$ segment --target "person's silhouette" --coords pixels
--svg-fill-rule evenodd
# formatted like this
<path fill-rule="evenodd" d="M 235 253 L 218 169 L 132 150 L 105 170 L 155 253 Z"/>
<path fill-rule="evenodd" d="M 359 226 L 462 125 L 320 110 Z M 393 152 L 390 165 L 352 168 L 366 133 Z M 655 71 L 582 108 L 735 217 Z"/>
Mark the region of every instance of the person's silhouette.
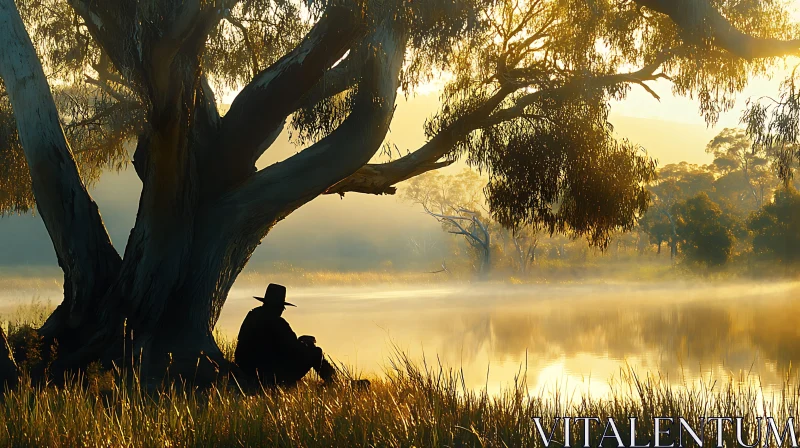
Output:
<path fill-rule="evenodd" d="M 243 322 L 238 337 L 238 343 L 235 352 L 235 362 L 245 374 L 257 377 L 264 386 L 292 386 L 313 368 L 326 383 L 333 381 L 335 374 L 335 369 L 325 358 L 321 349 L 315 345 L 315 338 L 311 336 L 302 336 L 298 338 L 286 320 L 281 317 L 286 306 L 296 306 L 285 301 L 286 289 L 283 285 L 269 284 L 264 297 L 253 297 L 262 301 L 262 305 L 250 311 Z"/>

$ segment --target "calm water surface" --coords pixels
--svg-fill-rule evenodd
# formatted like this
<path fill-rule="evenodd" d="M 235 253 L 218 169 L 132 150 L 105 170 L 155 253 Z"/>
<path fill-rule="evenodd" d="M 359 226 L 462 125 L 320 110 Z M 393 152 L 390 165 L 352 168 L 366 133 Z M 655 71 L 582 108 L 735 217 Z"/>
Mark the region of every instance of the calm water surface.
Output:
<path fill-rule="evenodd" d="M 791 365 L 800 364 L 800 327 L 797 313 L 800 308 L 800 283 L 704 285 L 662 284 L 627 284 L 512 286 L 487 284 L 423 288 L 292 288 L 289 295 L 298 308 L 289 308 L 284 315 L 299 334 L 315 334 L 319 344 L 331 357 L 365 372 L 381 372 L 396 347 L 419 359 L 424 355 L 430 363 L 463 369 L 467 385 L 496 392 L 509 385 L 521 371 L 531 390 L 579 394 L 606 395 L 610 384 L 630 367 L 640 375 L 652 373 L 676 384 L 732 379 L 751 381 L 768 391 L 780 389 Z M 223 330 L 234 335 L 247 310 L 258 303 L 249 298 L 261 290 L 235 289 L 219 321 Z"/>
<path fill-rule="evenodd" d="M 467 386 L 496 393 L 512 383 L 516 374 L 524 374 L 531 392 L 606 395 L 610 385 L 628 366 L 641 375 L 653 373 L 674 384 L 735 380 L 751 381 L 768 392 L 780 389 L 791 366 L 800 363 L 800 283 L 671 284 L 525 285 L 473 284 L 441 286 L 400 287 L 385 285 L 370 287 L 289 287 L 289 300 L 298 305 L 284 314 L 297 333 L 315 335 L 320 346 L 336 360 L 367 374 L 381 373 L 396 346 L 418 360 L 425 356 L 428 362 L 463 370 Z M 234 288 L 219 320 L 221 330 L 234 337 L 247 311 L 259 303 L 249 297 L 263 293 L 263 287 L 238 287 Z M 36 296 L 57 303 L 58 293 L 45 285 L 34 290 L 0 291 L 0 301 L 7 305 Z"/>

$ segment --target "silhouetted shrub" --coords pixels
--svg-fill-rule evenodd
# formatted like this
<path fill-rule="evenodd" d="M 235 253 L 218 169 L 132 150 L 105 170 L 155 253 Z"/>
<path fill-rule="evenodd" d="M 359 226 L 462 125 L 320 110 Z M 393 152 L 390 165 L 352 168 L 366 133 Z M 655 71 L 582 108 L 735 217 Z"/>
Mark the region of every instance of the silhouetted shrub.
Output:
<path fill-rule="evenodd" d="M 696 262 L 712 266 L 720 266 L 724 264 L 730 259 L 736 238 L 736 233 L 743 231 L 742 224 L 731 214 L 723 211 L 721 207 L 710 199 L 706 193 L 701 193 L 691 198 L 680 202 L 673 206 L 673 213 L 676 218 L 676 231 L 681 251 L 688 261 Z"/>
<path fill-rule="evenodd" d="M 748 228 L 753 234 L 753 251 L 756 255 L 786 263 L 800 263 L 800 193 L 793 189 L 782 189 L 775 192 L 773 202 L 766 205 L 756 212 L 752 214 L 748 221 Z"/>

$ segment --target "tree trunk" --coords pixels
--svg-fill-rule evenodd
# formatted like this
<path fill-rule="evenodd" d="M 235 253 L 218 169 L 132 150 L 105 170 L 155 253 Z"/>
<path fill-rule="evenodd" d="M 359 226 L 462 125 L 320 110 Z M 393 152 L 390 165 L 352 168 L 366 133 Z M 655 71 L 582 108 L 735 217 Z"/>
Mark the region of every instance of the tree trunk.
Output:
<path fill-rule="evenodd" d="M 483 277 L 487 277 L 491 269 L 491 258 L 490 249 L 487 247 L 481 251 L 480 274 Z"/>
<path fill-rule="evenodd" d="M 136 9 L 135 3 L 73 2 L 91 34 L 140 98 L 147 118 L 134 155 L 134 166 L 143 185 L 136 220 L 122 258 L 113 248 L 97 208 L 85 188 L 62 129 L 47 79 L 13 0 L 0 0 L 0 74 L 6 87 L 33 182 L 33 193 L 65 275 L 64 300 L 40 330 L 48 355 L 56 347 L 50 373 L 58 381 L 64 372 L 83 368 L 95 360 L 126 365 L 137 364 L 144 378 L 164 378 L 165 371 L 193 382 L 209 382 L 226 364 L 212 333 L 230 289 L 254 251 L 274 224 L 367 164 L 384 140 L 393 114 L 408 37 L 404 22 L 388 17 L 370 30 L 369 45 L 348 117 L 326 137 L 285 161 L 257 171 L 254 163 L 272 142 L 289 115 L 306 100 L 306 94 L 368 29 L 362 10 L 331 5 L 296 48 L 259 74 L 240 92 L 227 115 L 220 117 L 200 63 L 208 33 L 222 17 L 222 8 L 196 0 L 152 3 L 152 8 Z M 4 359 L 0 349 L 0 380 L 4 380 Z"/>
<path fill-rule="evenodd" d="M 133 59 L 103 35 L 117 22 L 138 27 L 135 19 L 112 8 L 82 13 L 90 30 L 146 99 L 147 123 L 134 155 L 134 166 L 143 184 L 136 220 L 122 258 L 113 248 L 94 202 L 84 187 L 63 132 L 53 98 L 39 59 L 12 0 L 0 0 L 0 76 L 5 82 L 32 177 L 34 195 L 65 275 L 65 299 L 40 330 L 46 343 L 57 349 L 50 370 L 51 379 L 60 380 L 65 372 L 83 368 L 93 361 L 137 366 L 144 378 L 163 379 L 166 372 L 194 383 L 207 383 L 229 367 L 211 333 L 230 289 L 254 251 L 275 223 L 365 165 L 383 143 L 393 113 L 407 37 L 402 23 L 385 19 L 369 38 L 380 51 L 371 51 L 365 61 L 350 115 L 328 136 L 287 160 L 257 172 L 253 164 L 306 93 L 364 31 L 360 11 L 331 6 L 299 46 L 254 78 L 224 118 L 219 116 L 212 93 L 200 69 L 200 49 L 210 26 L 220 18 L 218 9 L 190 1 L 160 4 L 174 21 L 151 34 L 139 36 L 141 47 Z M 237 169 L 218 169 L 235 163 Z"/>
<path fill-rule="evenodd" d="M 103 326 L 85 330 L 95 330 L 89 338 L 80 341 L 80 345 L 60 346 L 51 374 L 55 379 L 64 372 L 82 368 L 98 358 L 106 365 L 136 366 L 144 378 L 163 378 L 166 372 L 198 385 L 209 384 L 231 367 L 224 358 L 213 336 L 213 330 L 228 294 L 236 278 L 271 225 L 248 232 L 233 231 L 230 217 L 218 211 L 214 213 L 198 213 L 191 227 L 175 228 L 176 233 L 192 234 L 192 238 L 181 257 L 154 256 L 142 250 L 127 250 L 116 284 L 103 299 L 107 304 L 100 314 Z M 154 229 L 147 224 L 136 223 L 142 236 L 154 233 Z M 175 251 L 175 246 L 165 245 L 168 250 Z M 153 302 L 154 295 L 159 297 L 158 303 Z M 134 230 L 131 239 L 138 233 Z"/>
<path fill-rule="evenodd" d="M 90 197 L 79 175 L 59 122 L 57 111 L 41 65 L 13 1 L 0 0 L 0 72 L 14 110 L 19 136 L 31 174 L 33 191 L 37 201 L 37 208 L 51 237 L 59 265 L 64 272 L 64 301 L 58 308 L 54 319 L 48 319 L 42 332 L 47 336 L 75 332 L 79 326 L 97 324 L 91 321 L 91 310 L 98 305 L 97 299 L 105 292 L 120 264 L 120 258 L 113 247 L 100 217 L 97 206 Z"/>

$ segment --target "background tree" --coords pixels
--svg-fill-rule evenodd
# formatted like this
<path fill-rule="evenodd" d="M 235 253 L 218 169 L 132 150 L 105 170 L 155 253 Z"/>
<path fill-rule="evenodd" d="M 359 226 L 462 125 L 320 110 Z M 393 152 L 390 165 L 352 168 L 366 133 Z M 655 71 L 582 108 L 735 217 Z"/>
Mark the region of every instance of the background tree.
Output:
<path fill-rule="evenodd" d="M 513 250 L 507 249 L 507 252 L 511 252 L 514 266 L 519 275 L 524 275 L 528 274 L 531 267 L 537 260 L 537 250 L 542 237 L 546 235 L 533 225 L 531 225 L 509 229 L 505 229 L 504 235 L 506 236 L 506 240 L 511 242 L 513 246 Z"/>
<path fill-rule="evenodd" d="M 755 213 L 748 219 L 747 227 L 753 234 L 753 252 L 757 255 L 788 264 L 795 264 L 800 262 L 800 193 L 793 189 L 782 189 L 775 192 L 774 200 Z"/>
<path fill-rule="evenodd" d="M 712 164 L 702 166 L 684 163 L 666 165 L 658 170 L 658 178 L 649 186 L 653 197 L 653 205 L 639 222 L 640 227 L 648 236 L 650 243 L 658 246 L 658 254 L 662 244 L 667 242 L 671 249 L 670 252 L 673 257 L 677 254 L 677 231 L 672 214 L 673 207 L 679 202 L 703 192 L 726 212 L 735 214 L 739 219 L 745 219 L 752 212 L 760 208 L 780 183 L 774 168 L 774 158 L 767 148 L 753 146 L 753 142 L 744 129 L 725 128 L 707 144 L 706 152 L 715 155 Z"/>
<path fill-rule="evenodd" d="M 768 200 L 779 183 L 776 172 L 772 169 L 771 162 L 772 157 L 767 148 L 760 146 L 755 147 L 744 129 L 725 128 L 709 142 L 705 151 L 714 155 L 714 160 L 710 168 L 717 177 L 714 183 L 715 196 L 727 200 L 744 216 L 762 207 L 766 200 Z"/>
<path fill-rule="evenodd" d="M 470 253 L 475 269 L 479 274 L 487 275 L 491 267 L 493 239 L 490 220 L 487 216 L 483 190 L 487 182 L 471 169 L 464 169 L 459 174 L 447 175 L 434 172 L 423 175 L 410 180 L 402 191 L 404 198 L 422 206 L 425 212 L 442 224 L 443 230 L 451 234 L 461 236 L 471 249 Z"/>
<path fill-rule="evenodd" d="M 675 228 L 670 220 L 671 212 L 670 215 L 658 212 L 653 212 L 651 208 L 643 217 L 639 222 L 640 228 L 647 238 L 649 243 L 657 246 L 657 254 L 661 255 L 662 246 L 665 242 L 670 250 L 670 256 L 674 258 L 675 252 L 673 249 L 677 246 L 673 243 L 677 241 Z"/>
<path fill-rule="evenodd" d="M 720 266 L 726 263 L 731 257 L 735 242 L 735 234 L 740 233 L 741 223 L 733 216 L 726 213 L 703 192 L 677 203 L 673 207 L 673 213 L 676 218 L 676 231 L 681 250 L 688 261 L 701 263 L 710 266 Z"/>
<path fill-rule="evenodd" d="M 275 224 L 322 193 L 393 193 L 398 182 L 449 164 L 460 157 L 489 176 L 488 204 L 495 219 L 504 225 L 540 224 L 550 232 L 570 232 L 603 247 L 613 231 L 631 229 L 649 201 L 644 185 L 653 179 L 654 165 L 635 144 L 615 140 L 607 119 L 610 100 L 623 97 L 632 84 L 647 89 L 649 81 L 671 77 L 675 93 L 696 96 L 706 120 L 713 123 L 753 74 L 763 73 L 776 58 L 800 49 L 786 11 L 776 2 L 749 0 L 734 3 L 703 0 L 536 0 L 527 2 L 346 0 L 310 2 L 305 6 L 284 0 L 144 1 L 120 0 L 42 0 L 33 2 L 0 0 L 0 77 L 4 81 L 2 167 L 3 211 L 25 211 L 35 205 L 50 235 L 64 276 L 64 300 L 39 332 L 47 342 L 58 341 L 54 370 L 81 367 L 96 359 L 120 359 L 123 332 L 145 366 L 159 370 L 172 360 L 171 373 L 196 372 L 198 358 L 224 363 L 212 332 L 231 286 L 257 246 Z M 86 187 L 99 169 L 127 164 L 124 141 L 136 136 L 132 163 L 143 185 L 136 221 L 122 256 L 114 249 Z M 373 160 L 387 136 L 399 87 L 406 94 L 443 71 L 453 75 L 442 92 L 442 108 L 426 125 L 427 143 L 394 161 Z M 288 121 L 303 151 L 259 171 L 254 164 L 272 144 Z M 221 115 L 214 95 L 224 85 L 242 87 L 226 114 Z"/>
<path fill-rule="evenodd" d="M 495 260 L 508 257 L 518 274 L 525 274 L 535 258 L 539 237 L 538 229 L 533 226 L 521 226 L 514 228 L 505 228 L 491 217 L 487 207 L 484 192 L 487 180 L 467 167 L 457 174 L 446 175 L 438 172 L 427 173 L 409 180 L 402 189 L 402 197 L 422 206 L 423 210 L 442 224 L 443 230 L 454 235 L 462 236 L 470 249 L 469 254 L 476 272 L 483 275 L 488 274 Z"/>
<path fill-rule="evenodd" d="M 676 204 L 703 191 L 710 191 L 714 182 L 714 176 L 705 169 L 697 165 L 682 162 L 678 164 L 669 164 L 659 169 L 657 179 L 651 183 L 649 189 L 652 194 L 652 205 L 640 221 L 640 227 L 648 234 L 650 241 L 658 246 L 658 253 L 660 254 L 662 242 L 668 243 L 670 250 L 670 258 L 677 256 L 678 246 L 677 219 L 674 214 Z"/>

